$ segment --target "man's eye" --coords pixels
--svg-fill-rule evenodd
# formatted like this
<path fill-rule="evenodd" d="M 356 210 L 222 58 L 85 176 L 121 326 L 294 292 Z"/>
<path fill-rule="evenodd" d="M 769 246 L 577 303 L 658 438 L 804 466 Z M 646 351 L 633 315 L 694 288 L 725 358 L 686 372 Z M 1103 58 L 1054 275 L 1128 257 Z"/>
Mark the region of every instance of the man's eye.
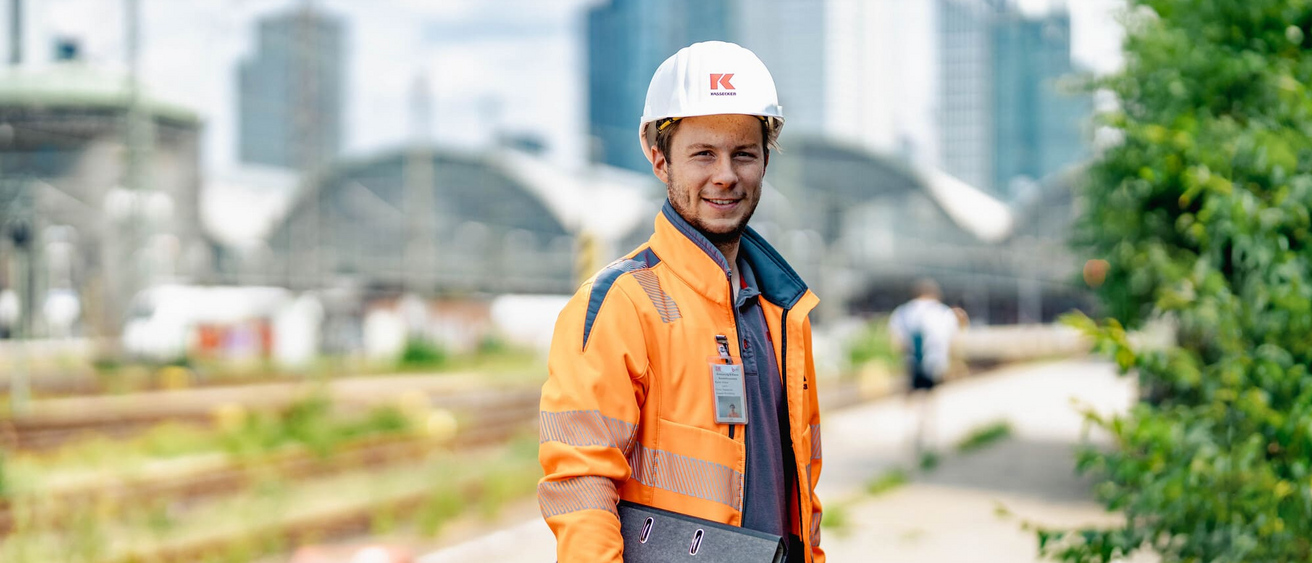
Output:
<path fill-rule="evenodd" d="M 736 158 L 749 158 L 754 159 L 758 157 L 755 153 L 747 152 L 740 152 L 735 155 Z"/>

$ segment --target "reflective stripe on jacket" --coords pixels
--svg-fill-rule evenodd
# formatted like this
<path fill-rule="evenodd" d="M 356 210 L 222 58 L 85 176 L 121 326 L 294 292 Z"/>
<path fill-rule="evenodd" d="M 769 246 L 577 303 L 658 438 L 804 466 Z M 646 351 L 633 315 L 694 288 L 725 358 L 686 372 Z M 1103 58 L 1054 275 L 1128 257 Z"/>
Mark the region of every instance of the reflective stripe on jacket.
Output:
<path fill-rule="evenodd" d="M 743 429 L 715 423 L 710 364 L 717 356 L 716 335 L 726 335 L 734 361 L 741 364 L 727 268 L 722 255 L 679 217 L 668 202 L 656 220 L 655 233 L 647 243 L 584 282 L 558 318 L 550 351 L 548 380 L 543 387 L 540 411 L 540 462 L 546 474 L 537 487 L 541 512 L 557 538 L 559 562 L 621 562 L 623 547 L 615 505 L 623 499 L 732 525 L 741 525 L 746 453 Z M 792 503 L 792 531 L 809 547 L 806 562 L 823 563 L 820 541 L 821 505 L 814 492 L 822 464 L 820 426 L 808 314 L 819 301 L 790 267 L 758 234 L 748 227 L 738 251 L 752 263 L 762 294 L 762 306 L 786 390 L 790 437 L 797 464 L 798 488 Z"/>

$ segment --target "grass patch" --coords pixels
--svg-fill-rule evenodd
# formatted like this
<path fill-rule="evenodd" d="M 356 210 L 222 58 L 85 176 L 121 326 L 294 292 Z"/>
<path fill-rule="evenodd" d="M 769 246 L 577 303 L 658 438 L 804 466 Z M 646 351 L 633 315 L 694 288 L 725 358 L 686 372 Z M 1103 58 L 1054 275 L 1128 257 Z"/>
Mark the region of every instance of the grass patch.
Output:
<path fill-rule="evenodd" d="M 896 366 L 902 362 L 902 356 L 893 346 L 887 321 L 887 317 L 881 316 L 872 319 L 846 342 L 845 349 L 849 369 L 858 369 L 869 362 L 880 362 L 887 366 Z"/>
<path fill-rule="evenodd" d="M 821 527 L 826 530 L 831 531 L 840 537 L 845 535 L 851 529 L 851 520 L 849 507 L 843 503 L 836 503 L 834 504 L 825 506 L 825 511 L 821 523 Z"/>
<path fill-rule="evenodd" d="M 871 495 L 877 496 L 888 492 L 905 485 L 910 481 L 905 471 L 899 468 L 895 468 L 887 471 L 879 475 L 867 482 L 866 487 L 866 492 Z"/>
<path fill-rule="evenodd" d="M 982 449 L 1010 437 L 1013 433 L 1013 428 L 1009 421 L 998 421 L 979 427 L 972 431 L 956 445 L 957 451 L 961 453 L 968 453 Z"/>
<path fill-rule="evenodd" d="M 287 449 L 304 448 L 327 460 L 345 444 L 366 439 L 417 435 L 422 429 L 423 421 L 396 404 L 380 404 L 363 413 L 347 416 L 335 412 L 330 401 L 322 395 L 309 395 L 280 411 L 248 411 L 236 404 L 217 409 L 214 429 L 174 422 L 164 422 L 130 440 L 122 441 L 94 435 L 47 453 L 0 453 L 0 497 L 39 493 L 55 484 L 90 483 L 132 475 L 152 465 L 171 460 L 194 460 L 204 466 L 209 458 L 220 456 L 243 461 L 254 461 Z"/>

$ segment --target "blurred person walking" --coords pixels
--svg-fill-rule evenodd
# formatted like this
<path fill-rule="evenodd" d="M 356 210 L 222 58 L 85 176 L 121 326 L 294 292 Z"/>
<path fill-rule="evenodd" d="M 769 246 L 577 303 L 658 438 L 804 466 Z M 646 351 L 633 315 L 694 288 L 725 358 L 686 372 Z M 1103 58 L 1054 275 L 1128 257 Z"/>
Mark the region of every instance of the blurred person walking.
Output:
<path fill-rule="evenodd" d="M 935 280 L 926 278 L 915 282 L 913 299 L 895 309 L 889 320 L 890 332 L 894 347 L 903 351 L 908 378 L 908 400 L 918 408 L 917 425 L 911 439 L 917 456 L 925 456 L 927 440 L 932 441 L 934 419 L 933 390 L 943 379 L 949 368 L 951 342 L 958 330 L 968 322 L 963 310 L 951 308 L 941 302 L 941 292 Z"/>
<path fill-rule="evenodd" d="M 17 293 L 10 288 L 0 289 L 0 339 L 7 339 L 14 338 L 21 315 L 21 304 Z"/>
<path fill-rule="evenodd" d="M 824 562 L 820 541 L 821 505 L 814 491 L 821 469 L 820 423 L 808 316 L 819 300 L 777 252 L 746 224 L 757 207 L 770 154 L 784 121 L 772 77 L 754 53 L 732 43 L 704 42 L 682 49 L 659 66 L 649 86 L 638 136 L 655 175 L 667 185 L 667 201 L 656 218 L 652 239 L 584 282 L 557 320 L 549 361 L 549 378 L 542 389 L 539 458 L 545 474 L 537 487 L 541 512 L 556 537 L 559 562 L 620 562 L 625 549 L 616 507 L 621 499 L 789 539 L 788 562 Z"/>

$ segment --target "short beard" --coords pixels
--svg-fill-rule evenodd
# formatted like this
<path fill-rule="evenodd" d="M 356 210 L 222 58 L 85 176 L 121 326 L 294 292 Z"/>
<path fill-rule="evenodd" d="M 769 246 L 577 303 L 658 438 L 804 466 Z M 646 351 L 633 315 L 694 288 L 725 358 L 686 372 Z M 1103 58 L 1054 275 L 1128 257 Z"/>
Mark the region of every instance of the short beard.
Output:
<path fill-rule="evenodd" d="M 707 240 L 717 247 L 721 247 L 734 244 L 739 242 L 745 230 L 746 222 L 743 225 L 732 231 L 727 233 L 715 233 L 707 231 L 699 225 L 693 225 Z"/>
<path fill-rule="evenodd" d="M 729 232 L 723 233 L 717 233 L 707 230 L 700 222 L 688 218 L 683 211 L 676 207 L 676 211 L 692 226 L 701 234 L 713 245 L 723 250 L 724 247 L 733 245 L 739 242 L 746 229 L 748 223 L 754 214 L 755 208 L 751 209 L 746 215 L 738 227 Z M 667 193 L 673 192 L 672 185 L 672 181 L 667 181 Z"/>

